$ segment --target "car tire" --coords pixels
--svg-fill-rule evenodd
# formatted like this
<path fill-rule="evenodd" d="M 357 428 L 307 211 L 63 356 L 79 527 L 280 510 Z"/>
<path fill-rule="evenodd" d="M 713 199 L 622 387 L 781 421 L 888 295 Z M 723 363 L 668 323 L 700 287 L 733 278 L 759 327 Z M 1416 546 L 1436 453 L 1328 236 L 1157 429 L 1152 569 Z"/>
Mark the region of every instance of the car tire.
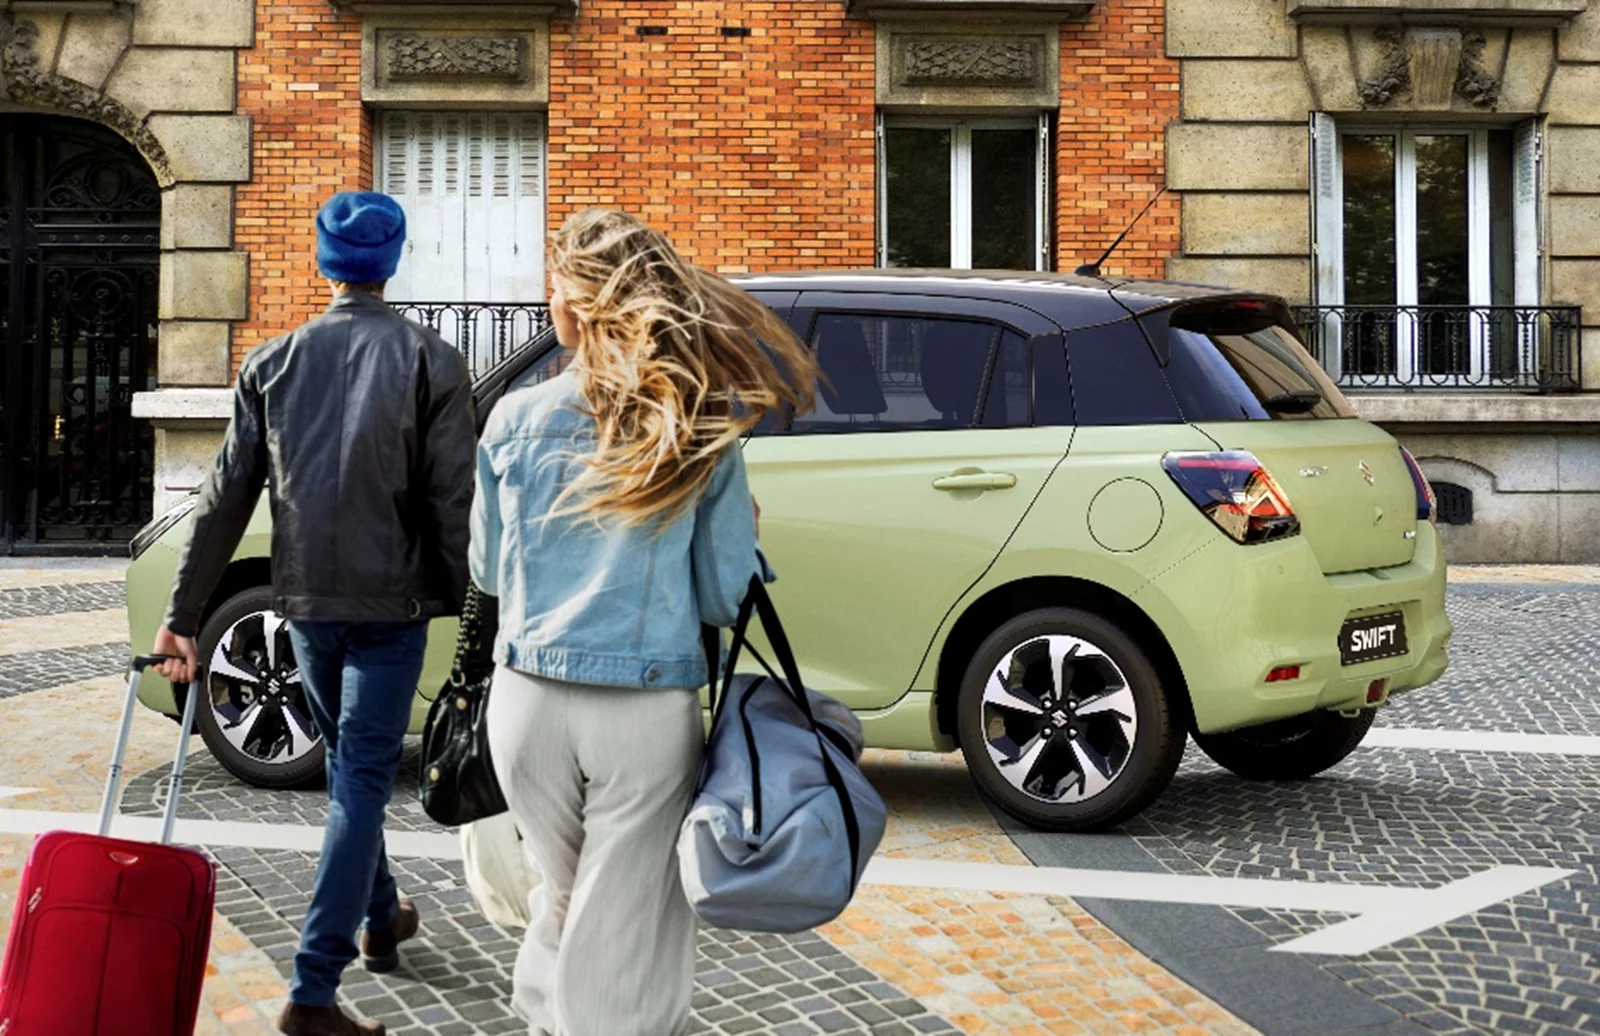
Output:
<path fill-rule="evenodd" d="M 248 784 L 265 788 L 298 788 L 317 785 L 324 777 L 324 743 L 311 718 L 285 621 L 274 612 L 271 588 L 265 586 L 249 588 L 225 600 L 206 621 L 197 642 L 202 688 L 207 692 L 196 711 L 198 729 L 212 755 L 233 775 Z"/>
<path fill-rule="evenodd" d="M 1355 716 L 1347 717 L 1331 711 L 1317 711 L 1264 724 L 1216 734 L 1195 734 L 1195 742 L 1209 758 L 1237 776 L 1251 780 L 1278 781 L 1304 780 L 1329 769 L 1349 756 L 1359 745 L 1374 722 L 1377 709 L 1364 709 Z"/>
<path fill-rule="evenodd" d="M 958 734 L 968 768 L 979 791 L 1007 814 L 1033 827 L 1051 831 L 1086 832 L 1108 829 L 1140 813 L 1168 786 L 1181 760 L 1185 742 L 1156 666 L 1134 638 L 1100 615 L 1070 607 L 1031 611 L 1004 623 L 982 644 L 969 663 L 958 701 Z"/>

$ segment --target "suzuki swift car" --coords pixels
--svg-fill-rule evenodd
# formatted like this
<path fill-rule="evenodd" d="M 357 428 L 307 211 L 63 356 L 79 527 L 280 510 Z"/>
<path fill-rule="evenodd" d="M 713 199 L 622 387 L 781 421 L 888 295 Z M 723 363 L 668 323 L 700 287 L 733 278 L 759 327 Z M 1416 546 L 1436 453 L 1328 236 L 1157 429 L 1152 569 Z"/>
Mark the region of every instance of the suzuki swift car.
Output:
<path fill-rule="evenodd" d="M 1119 283 L 1057 275 L 885 271 L 745 278 L 741 284 L 781 314 L 814 350 L 826 375 L 815 412 L 767 420 L 743 445 L 768 553 L 780 577 L 773 591 L 808 683 L 853 707 L 874 747 L 962 752 L 979 789 L 1005 812 L 1044 829 L 1091 830 L 1119 823 L 1148 805 L 1171 780 L 1189 736 L 1221 766 L 1250 779 L 1305 779 L 1339 762 L 1361 742 L 1379 705 L 1438 678 L 1447 662 L 1446 576 L 1429 488 L 1418 467 L 1390 435 L 1360 419 L 1299 342 L 1284 302 L 1274 297 L 1173 283 Z M 270 609 L 267 508 L 263 504 L 211 605 L 200 639 L 206 695 L 198 724 L 209 748 L 233 774 L 258 785 L 293 785 L 316 779 L 323 765 L 283 623 Z M 163 516 L 136 540 L 128 588 L 132 642 L 148 645 L 161 619 L 192 503 Z M 555 375 L 564 355 L 547 332 L 478 381 L 480 419 L 503 395 Z M 435 622 L 413 729 L 446 677 L 457 627 Z M 148 679 L 143 701 L 169 716 L 179 711 L 171 687 Z"/>

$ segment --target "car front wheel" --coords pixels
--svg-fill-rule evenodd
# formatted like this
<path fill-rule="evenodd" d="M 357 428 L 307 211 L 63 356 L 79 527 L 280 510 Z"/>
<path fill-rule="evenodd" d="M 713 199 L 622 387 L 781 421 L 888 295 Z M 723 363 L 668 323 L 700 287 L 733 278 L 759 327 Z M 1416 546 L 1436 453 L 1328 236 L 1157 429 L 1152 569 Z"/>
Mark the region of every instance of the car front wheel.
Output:
<path fill-rule="evenodd" d="M 1318 711 L 1263 724 L 1222 733 L 1194 735 L 1197 745 L 1215 762 L 1238 776 L 1252 780 L 1303 780 L 1325 771 L 1345 759 L 1358 747 L 1372 725 L 1376 714 L 1376 709 L 1366 709 L 1350 717 L 1327 711 Z"/>
<path fill-rule="evenodd" d="M 248 784 L 269 788 L 294 788 L 315 784 L 323 777 L 324 743 L 313 722 L 285 620 L 274 612 L 271 588 L 255 586 L 226 600 L 205 623 L 197 644 L 201 668 L 201 685 L 206 695 L 197 711 L 197 726 L 209 750 L 228 771 Z"/>
<path fill-rule="evenodd" d="M 1169 784 L 1183 754 L 1184 740 L 1155 667 L 1135 639 L 1099 615 L 1077 609 L 1055 608 L 1030 612 L 1007 621 L 981 646 L 969 666 L 960 693 L 958 717 L 960 741 L 969 770 L 980 791 L 1010 815 L 1034 827 L 1058 831 L 1093 831 L 1109 828 L 1141 812 Z"/>

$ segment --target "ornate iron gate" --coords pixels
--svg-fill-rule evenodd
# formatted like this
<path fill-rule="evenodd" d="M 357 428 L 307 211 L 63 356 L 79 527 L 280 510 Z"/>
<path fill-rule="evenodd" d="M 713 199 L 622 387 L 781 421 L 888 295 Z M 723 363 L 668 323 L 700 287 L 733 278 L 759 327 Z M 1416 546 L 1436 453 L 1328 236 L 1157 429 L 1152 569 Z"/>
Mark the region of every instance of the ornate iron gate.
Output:
<path fill-rule="evenodd" d="M 148 423 L 131 418 L 132 394 L 155 388 L 161 194 L 152 173 L 135 150 L 112 132 L 84 121 L 40 116 L 2 115 L 0 121 L 4 176 L 0 192 L 0 336 L 4 349 L 4 381 L 0 393 L 0 553 L 121 546 L 151 517 L 154 439 Z"/>

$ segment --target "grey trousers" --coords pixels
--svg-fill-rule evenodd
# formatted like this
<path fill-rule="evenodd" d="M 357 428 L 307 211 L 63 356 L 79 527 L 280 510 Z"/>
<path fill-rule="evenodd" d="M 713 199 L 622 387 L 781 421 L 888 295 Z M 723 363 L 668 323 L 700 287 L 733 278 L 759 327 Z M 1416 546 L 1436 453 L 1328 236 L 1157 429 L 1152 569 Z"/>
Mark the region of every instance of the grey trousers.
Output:
<path fill-rule="evenodd" d="M 487 713 L 490 747 L 499 781 L 542 879 L 530 898 L 532 920 L 514 970 L 514 1006 L 537 1036 L 677 1036 L 687 1029 L 695 966 L 695 919 L 681 888 L 675 846 L 692 792 L 704 744 L 698 694 L 680 690 L 628 690 L 578 685 L 536 678 L 500 666 L 495 673 Z"/>

